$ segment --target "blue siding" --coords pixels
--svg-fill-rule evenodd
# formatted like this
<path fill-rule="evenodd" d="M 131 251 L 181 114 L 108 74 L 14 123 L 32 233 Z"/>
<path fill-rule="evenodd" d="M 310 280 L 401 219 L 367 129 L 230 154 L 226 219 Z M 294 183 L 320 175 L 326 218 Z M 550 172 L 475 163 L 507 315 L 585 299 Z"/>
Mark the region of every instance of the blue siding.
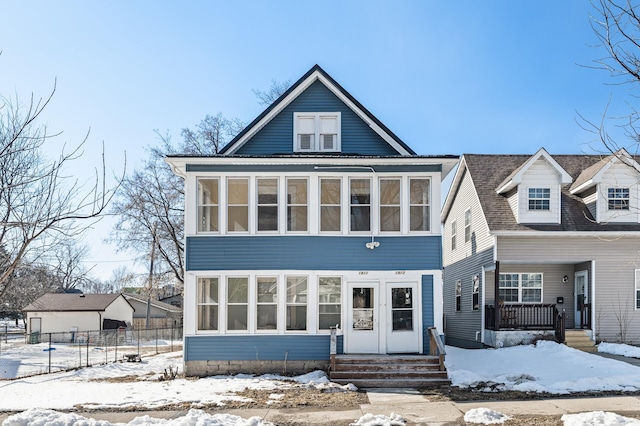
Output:
<path fill-rule="evenodd" d="M 235 336 L 223 335 L 221 336 L 186 336 L 184 344 L 184 361 L 215 360 L 239 360 L 282 361 L 286 360 L 293 361 L 329 361 L 330 352 L 330 335 L 253 335 Z M 338 336 L 338 353 L 343 353 L 343 336 Z"/>
<path fill-rule="evenodd" d="M 377 134 L 348 107 L 320 82 L 316 81 L 287 106 L 262 129 L 241 147 L 236 153 L 242 155 L 264 155 L 293 153 L 293 112 L 341 112 L 341 137 L 342 153 L 365 155 L 398 155 L 400 154 Z"/>
<path fill-rule="evenodd" d="M 193 236 L 186 239 L 186 267 L 187 271 L 210 270 L 251 270 L 255 269 L 274 270 L 284 269 L 307 270 L 402 270 L 441 269 L 441 236 L 425 236 L 375 237 L 380 242 L 380 246 L 374 250 L 366 249 L 365 244 L 370 241 L 370 237 L 336 236 Z"/>
<path fill-rule="evenodd" d="M 427 336 L 426 330 L 434 325 L 434 311 L 433 288 L 433 275 L 422 275 L 422 309 L 423 331 L 423 336 Z M 428 355 L 430 347 L 428 338 L 423 338 L 423 353 Z"/>

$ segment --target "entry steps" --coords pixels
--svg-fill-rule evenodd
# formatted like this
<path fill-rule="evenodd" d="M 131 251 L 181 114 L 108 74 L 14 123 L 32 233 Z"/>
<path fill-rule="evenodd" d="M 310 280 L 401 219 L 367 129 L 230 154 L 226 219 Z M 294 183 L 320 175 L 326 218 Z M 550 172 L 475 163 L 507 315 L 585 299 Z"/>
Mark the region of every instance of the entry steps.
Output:
<path fill-rule="evenodd" d="M 598 350 L 590 336 L 591 331 L 587 331 L 579 329 L 572 330 L 568 328 L 565 332 L 565 344 L 570 347 L 586 352 L 597 353 Z"/>
<path fill-rule="evenodd" d="M 330 377 L 331 381 L 342 384 L 352 383 L 359 388 L 426 388 L 450 385 L 446 370 L 441 372 L 440 368 L 439 357 L 423 355 L 382 355 L 373 354 L 369 355 L 336 355 L 335 369 L 330 371 Z"/>

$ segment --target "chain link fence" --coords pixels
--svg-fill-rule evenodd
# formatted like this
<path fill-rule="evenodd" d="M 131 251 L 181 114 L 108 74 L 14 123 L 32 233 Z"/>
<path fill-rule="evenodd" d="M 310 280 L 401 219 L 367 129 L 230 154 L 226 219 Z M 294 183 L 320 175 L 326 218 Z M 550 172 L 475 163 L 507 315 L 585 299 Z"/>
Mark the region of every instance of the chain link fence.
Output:
<path fill-rule="evenodd" d="M 37 333 L 25 334 L 23 338 L 8 339 L 6 335 L 0 340 L 0 379 L 10 379 L 73 369 L 114 362 L 138 361 L 148 355 L 182 350 L 182 327 L 172 327 L 170 328 L 142 329 L 121 328 L 114 330 L 50 333 Z"/>

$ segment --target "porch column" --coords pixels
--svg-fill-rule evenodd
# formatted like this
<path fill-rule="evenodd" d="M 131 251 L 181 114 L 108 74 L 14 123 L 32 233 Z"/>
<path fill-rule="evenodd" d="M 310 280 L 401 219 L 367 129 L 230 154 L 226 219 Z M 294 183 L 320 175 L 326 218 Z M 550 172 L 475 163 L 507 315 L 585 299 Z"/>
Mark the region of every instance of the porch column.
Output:
<path fill-rule="evenodd" d="M 494 284 L 494 313 L 495 311 L 494 320 L 494 330 L 496 331 L 500 329 L 501 313 L 500 314 L 499 303 L 499 261 L 495 261 Z"/>

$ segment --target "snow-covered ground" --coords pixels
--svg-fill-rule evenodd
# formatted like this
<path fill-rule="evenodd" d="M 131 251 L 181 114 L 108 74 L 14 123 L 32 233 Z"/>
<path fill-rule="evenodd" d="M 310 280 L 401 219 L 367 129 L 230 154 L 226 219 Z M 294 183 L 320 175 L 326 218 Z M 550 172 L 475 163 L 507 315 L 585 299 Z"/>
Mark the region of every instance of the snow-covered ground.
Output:
<path fill-rule="evenodd" d="M 300 387 L 310 387 L 335 391 L 349 391 L 355 388 L 331 383 L 321 371 L 293 378 L 272 375 L 258 376 L 218 376 L 199 379 L 177 379 L 169 381 L 158 381 L 158 376 L 167 368 L 182 368 L 181 351 L 144 358 L 142 363 L 115 363 L 77 370 L 8 381 L 0 381 L 0 411 L 24 411 L 5 420 L 4 425 L 89 425 L 110 426 L 108 422 L 92 420 L 51 410 L 118 408 L 134 407 L 151 409 L 174 403 L 190 403 L 192 410 L 183 418 L 171 420 L 140 418 L 133 420 L 130 425 L 151 424 L 174 425 L 198 424 L 217 425 L 256 425 L 269 424 L 258 418 L 245 419 L 228 415 L 210 415 L 199 409 L 208 404 L 224 405 L 225 401 L 242 400 L 235 392 L 247 389 L 262 389 L 272 391 L 274 404 L 282 390 Z M 535 346 L 522 346 L 502 349 L 470 350 L 449 347 L 446 364 L 453 384 L 462 387 L 472 387 L 487 391 L 512 390 L 565 394 L 573 392 L 611 390 L 634 391 L 640 390 L 640 368 L 621 362 L 578 351 L 552 342 L 540 342 Z M 612 413 L 593 412 L 563 417 L 565 425 L 582 424 L 598 424 L 607 425 L 640 424 L 633 419 L 625 419 Z M 468 422 L 490 424 L 503 420 L 505 415 L 485 409 L 468 412 Z M 402 412 L 389 417 L 383 418 L 369 414 L 355 421 L 358 425 L 382 424 L 403 425 Z"/>
<path fill-rule="evenodd" d="M 624 356 L 634 358 L 640 358 L 640 347 L 633 346 L 625 344 L 619 344 L 607 343 L 603 342 L 598 345 L 598 352 Z"/>

